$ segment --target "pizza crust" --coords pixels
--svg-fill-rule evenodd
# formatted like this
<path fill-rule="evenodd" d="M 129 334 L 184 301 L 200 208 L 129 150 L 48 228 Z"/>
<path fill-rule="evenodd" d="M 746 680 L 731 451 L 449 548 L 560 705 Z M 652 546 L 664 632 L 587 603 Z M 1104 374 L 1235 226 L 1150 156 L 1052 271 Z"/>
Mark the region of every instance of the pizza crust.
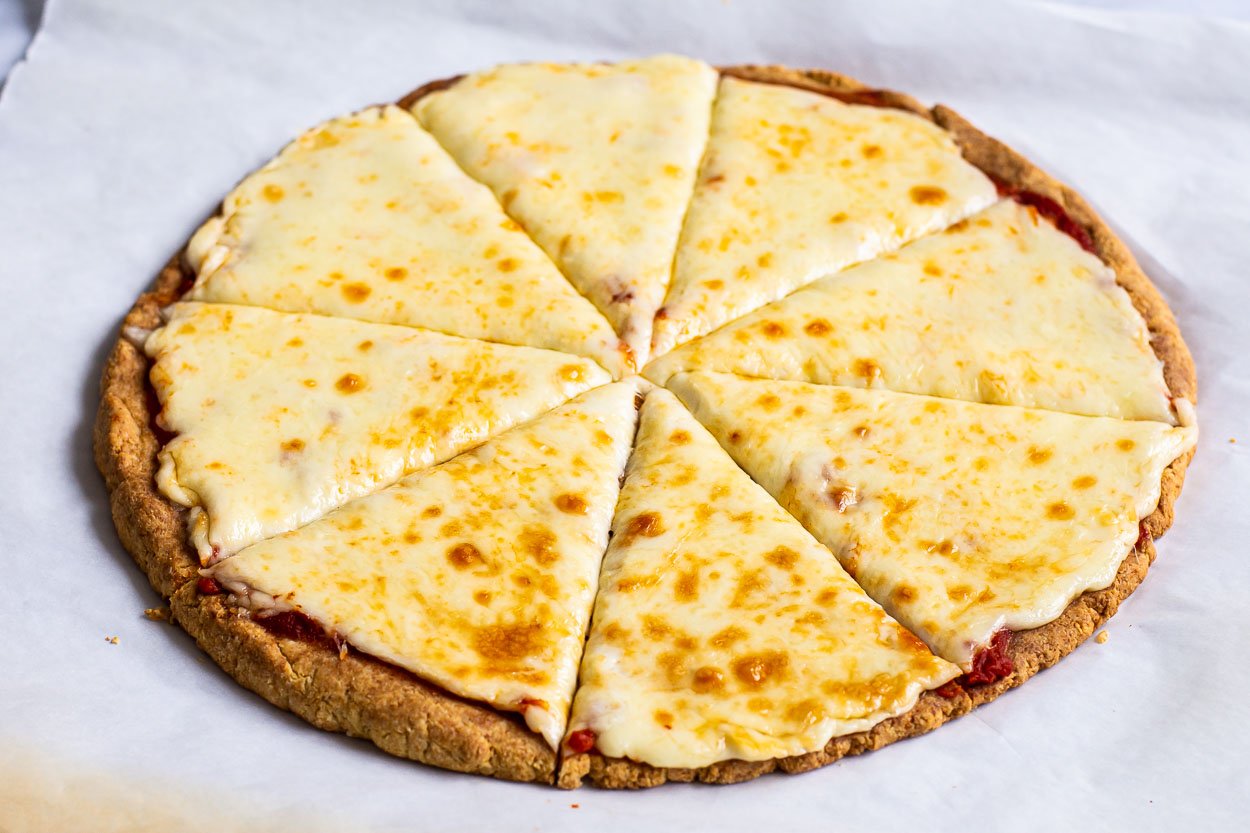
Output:
<path fill-rule="evenodd" d="M 191 282 L 179 252 L 129 311 L 104 370 L 94 437 L 96 462 L 104 477 L 119 538 L 158 592 L 170 602 L 172 616 L 225 671 L 246 687 L 322 729 L 367 738 L 390 754 L 457 771 L 574 788 L 585 779 L 604 788 L 642 788 L 673 781 L 735 784 L 774 771 L 800 773 L 927 732 L 1018 685 L 1072 651 L 1108 620 L 1142 581 L 1155 554 L 1152 540 L 1170 526 L 1192 450 L 1165 469 L 1158 508 L 1142 522 L 1143 537 L 1107 588 L 1082 594 L 1053 623 L 1013 635 L 1008 649 L 1016 671 L 997 683 L 961 690 L 950 699 L 926 692 L 912 709 L 865 732 L 835 738 L 820 752 L 762 762 L 727 761 L 699 769 L 669 769 L 591 754 L 569 755 L 557 764 L 556 753 L 512 716 L 456 697 L 393 666 L 351 651 L 343 655 L 323 645 L 275 636 L 221 596 L 204 596 L 196 590 L 199 563 L 187 540 L 185 510 L 167 500 L 155 489 L 156 455 L 161 444 L 154 426 L 146 355 L 123 333 L 160 326 L 160 309 L 178 299 Z M 1164 365 L 1164 377 L 1173 395 L 1196 403 L 1196 377 L 1192 359 L 1168 307 L 1126 247 L 1076 192 L 1055 180 L 1003 144 L 983 134 L 942 104 L 929 110 L 905 94 L 870 88 L 847 76 L 821 70 L 744 66 L 722 68 L 723 74 L 758 82 L 786 84 L 860 103 L 900 108 L 930 119 L 951 132 L 967 160 L 1001 182 L 1054 199 L 1089 233 L 1099 256 L 1110 265 L 1149 327 L 1153 349 Z M 424 95 L 456 83 L 460 76 L 425 84 L 398 102 L 408 108 Z"/>

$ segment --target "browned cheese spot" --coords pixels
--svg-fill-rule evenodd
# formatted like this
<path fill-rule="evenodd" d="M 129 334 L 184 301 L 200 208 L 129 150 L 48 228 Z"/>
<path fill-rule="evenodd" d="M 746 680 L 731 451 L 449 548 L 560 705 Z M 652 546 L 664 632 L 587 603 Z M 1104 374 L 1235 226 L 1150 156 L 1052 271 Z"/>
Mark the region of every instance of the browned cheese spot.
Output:
<path fill-rule="evenodd" d="M 557 538 L 554 532 L 545 526 L 537 525 L 527 525 L 520 533 L 519 542 L 523 551 L 542 565 L 546 566 L 554 563 L 559 560 L 560 554 L 556 547 Z"/>
<path fill-rule="evenodd" d="M 508 257 L 499 260 L 496 265 L 500 272 L 505 272 L 505 273 L 514 271 L 517 267 L 517 261 L 513 258 Z"/>
<path fill-rule="evenodd" d="M 910 189 L 909 195 L 913 202 L 919 205 L 934 206 L 942 205 L 948 198 L 947 192 L 942 188 L 935 186 L 919 185 Z"/>
<path fill-rule="evenodd" d="M 489 605 L 493 595 L 487 591 L 481 590 L 474 592 L 473 597 L 474 601 L 483 606 Z"/>
<path fill-rule="evenodd" d="M 1090 488 L 1097 483 L 1097 478 L 1091 475 L 1082 475 L 1084 476 L 1079 476 L 1072 481 L 1072 486 L 1077 489 L 1081 489 L 1081 490 Z"/>
<path fill-rule="evenodd" d="M 1137 444 L 1131 439 L 1127 438 L 1123 438 L 1117 441 L 1116 446 L 1119 450 L 1126 452 L 1133 450 Z"/>
<path fill-rule="evenodd" d="M 359 282 L 355 282 L 342 285 L 341 291 L 346 300 L 353 303 L 360 303 L 367 299 L 371 293 L 371 288 L 366 284 Z"/>
<path fill-rule="evenodd" d="M 734 660 L 731 666 L 735 676 L 744 687 L 751 690 L 757 690 L 783 678 L 787 670 L 789 662 L 788 654 L 778 651 L 765 651 L 760 653 L 745 655 Z"/>
<path fill-rule="evenodd" d="M 487 626 L 476 630 L 474 634 L 474 647 L 478 654 L 485 659 L 502 662 L 517 662 L 539 651 L 543 644 L 543 625 L 539 622 L 504 624 Z"/>
<path fill-rule="evenodd" d="M 674 587 L 674 595 L 677 601 L 688 602 L 697 600 L 699 593 L 699 574 L 697 568 L 678 574 Z"/>
<path fill-rule="evenodd" d="M 262 194 L 266 200 L 272 203 L 280 202 L 284 198 L 285 192 L 281 186 L 274 184 L 266 184 L 262 190 Z"/>
<path fill-rule="evenodd" d="M 868 382 L 876 381 L 881 375 L 881 368 L 876 362 L 870 359 L 861 358 L 856 360 L 853 365 L 853 373 Z"/>
<path fill-rule="evenodd" d="M 1070 505 L 1063 501 L 1056 501 L 1048 506 L 1046 511 L 1049 518 L 1056 520 L 1071 520 L 1075 515 L 1075 511 Z"/>
<path fill-rule="evenodd" d="M 645 512 L 633 517 L 626 528 L 626 536 L 656 537 L 664 532 L 664 526 L 660 514 L 653 512 Z"/>
<path fill-rule="evenodd" d="M 562 512 L 569 514 L 583 515 L 587 513 L 588 509 L 588 504 L 586 500 L 579 495 L 568 493 L 563 493 L 555 497 L 554 502 L 557 508 Z"/>
<path fill-rule="evenodd" d="M 784 325 L 779 322 L 773 321 L 766 321 L 761 326 L 761 331 L 766 337 L 774 339 L 783 337 L 787 333 Z"/>
<path fill-rule="evenodd" d="M 463 570 L 471 568 L 484 562 L 481 551 L 471 543 L 463 542 L 452 546 L 447 551 L 446 555 L 448 560 L 455 568 Z"/>
<path fill-rule="evenodd" d="M 787 570 L 793 569 L 800 557 L 798 552 L 786 546 L 779 546 L 764 554 L 765 561 L 777 567 Z"/>
<path fill-rule="evenodd" d="M 670 434 L 670 442 L 676 445 L 683 445 L 689 443 L 691 440 L 691 435 L 685 429 L 679 429 Z"/>
<path fill-rule="evenodd" d="M 721 669 L 710 666 L 704 666 L 695 670 L 692 683 L 693 690 L 698 693 L 708 693 L 722 690 L 724 686 L 724 674 Z"/>
<path fill-rule="evenodd" d="M 821 337 L 828 334 L 833 330 L 832 325 L 826 319 L 815 319 L 806 324 L 803 331 L 810 336 L 815 337 Z"/>
<path fill-rule="evenodd" d="M 1044 463 L 1050 459 L 1053 455 L 1053 450 L 1046 448 L 1040 448 L 1032 445 L 1028 450 L 1028 458 L 1029 462 L 1036 465 Z"/>
<path fill-rule="evenodd" d="M 305 443 L 302 439 L 297 438 L 282 442 L 281 447 L 282 451 L 290 453 L 302 451 L 306 447 Z"/>
<path fill-rule="evenodd" d="M 335 385 L 336 389 L 342 393 L 346 394 L 350 394 L 358 392 L 362 390 L 367 386 L 364 378 L 354 373 L 347 373 L 338 379 Z"/>

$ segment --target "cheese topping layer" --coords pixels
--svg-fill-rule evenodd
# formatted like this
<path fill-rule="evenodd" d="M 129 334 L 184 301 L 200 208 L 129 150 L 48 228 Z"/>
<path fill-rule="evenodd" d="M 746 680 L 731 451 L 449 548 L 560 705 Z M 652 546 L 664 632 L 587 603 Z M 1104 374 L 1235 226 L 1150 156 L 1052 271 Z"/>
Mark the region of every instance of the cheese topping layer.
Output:
<path fill-rule="evenodd" d="M 717 73 L 704 63 L 674 55 L 610 64 L 511 64 L 466 76 L 450 88 L 424 97 L 414 108 L 421 121 L 470 175 L 491 186 L 505 208 L 558 264 L 566 276 L 609 318 L 642 366 L 650 345 L 652 320 L 668 285 L 675 246 L 707 136 Z"/>
<path fill-rule="evenodd" d="M 592 731 L 600 753 L 667 767 L 699 767 L 730 759 L 762 760 L 820 750 L 834 736 L 861 731 L 910 708 L 921 693 L 958 675 L 958 668 L 939 659 L 866 596 L 823 547 L 732 462 L 670 392 L 656 388 L 645 400 L 639 433 L 617 508 L 569 729 Z"/>
<path fill-rule="evenodd" d="M 506 710 L 522 712 L 528 725 L 555 747 L 563 735 L 609 527 L 636 422 L 635 383 L 625 382 L 600 388 L 441 465 L 407 477 L 394 486 L 351 503 L 294 532 L 249 547 L 214 568 L 214 577 L 246 598 L 256 590 L 310 616 L 364 652 L 400 666 L 455 693 Z"/>
<path fill-rule="evenodd" d="M 865 591 L 941 656 L 968 669 L 974 652 L 999 629 L 1024 630 L 1051 622 L 1080 592 L 1107 587 L 1139 536 L 1139 522 L 1157 506 L 1164 467 L 1194 446 L 1197 429 L 1147 421 L 1125 421 L 869 390 L 742 378 L 723 374 L 699 372 L 674 376 L 669 384 L 745 470 L 830 548 Z"/>
<path fill-rule="evenodd" d="M 899 251 L 823 279 L 650 363 L 645 374 L 660 384 L 679 370 L 714 370 L 749 376 L 892 390 L 990 403 L 1027 406 L 1098 416 L 1175 422 L 1161 366 L 1151 347 L 1147 328 L 1111 269 L 1030 208 L 1009 199 Z"/>
<path fill-rule="evenodd" d="M 950 134 L 925 119 L 897 109 L 845 104 L 828 96 L 784 86 L 722 79 L 707 149 L 677 252 L 673 280 L 656 323 L 652 353 L 657 356 L 817 279 L 942 228 L 991 204 L 997 196 L 993 182 L 964 160 Z"/>
<path fill-rule="evenodd" d="M 292 312 L 309 312 L 427 328 L 455 335 L 558 350 L 591 357 L 618 376 L 626 369 L 626 350 L 601 314 L 569 284 L 546 255 L 504 214 L 488 188 L 470 179 L 408 112 L 391 105 L 328 121 L 299 137 L 262 169 L 248 177 L 224 199 L 222 213 L 201 227 L 188 246 L 188 259 L 200 275 L 187 300 L 248 304 Z"/>
<path fill-rule="evenodd" d="M 590 360 L 542 350 L 470 341 L 416 329 L 310 315 L 285 314 L 254 307 L 187 302 L 172 306 L 167 325 L 150 335 L 144 349 L 155 361 L 150 376 L 162 406 L 159 425 L 177 435 L 160 451 L 157 482 L 165 496 L 191 508 L 192 537 L 204 561 L 231 554 L 246 545 L 307 523 L 330 509 L 393 482 L 409 471 L 437 463 L 515 424 L 542 413 L 586 389 L 609 381 L 608 374 Z"/>

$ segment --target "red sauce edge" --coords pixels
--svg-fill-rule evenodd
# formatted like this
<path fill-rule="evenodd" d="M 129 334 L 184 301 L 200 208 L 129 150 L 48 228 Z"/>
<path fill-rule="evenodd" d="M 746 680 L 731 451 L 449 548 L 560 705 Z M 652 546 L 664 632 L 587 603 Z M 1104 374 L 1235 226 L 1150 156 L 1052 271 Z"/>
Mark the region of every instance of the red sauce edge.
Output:
<path fill-rule="evenodd" d="M 1007 650 L 1012 632 L 1004 628 L 995 633 L 988 644 L 977 650 L 972 659 L 972 669 L 961 678 L 965 684 L 972 685 L 987 684 L 1003 679 L 1014 671 L 1014 664 L 1007 654 Z"/>
<path fill-rule="evenodd" d="M 571 733 L 566 740 L 566 745 L 570 752 L 577 754 L 583 754 L 591 751 L 594 747 L 596 740 L 596 735 L 594 731 L 590 729 L 581 729 Z"/>
<path fill-rule="evenodd" d="M 320 645 L 338 651 L 343 643 L 337 638 L 328 633 L 319 624 L 302 612 L 293 609 L 279 612 L 267 614 L 253 614 L 253 620 L 273 635 L 293 640 Z"/>
<path fill-rule="evenodd" d="M 936 694 L 946 699 L 955 699 L 963 690 L 957 680 L 950 680 L 934 690 Z"/>
<path fill-rule="evenodd" d="M 210 577 L 204 576 L 197 579 L 196 587 L 198 592 L 203 595 L 216 595 L 222 593 L 222 587 L 216 580 Z"/>
<path fill-rule="evenodd" d="M 1092 238 L 1086 228 L 1073 220 L 1064 207 L 1054 200 L 1039 193 L 1014 187 L 995 179 L 994 183 L 1000 196 L 1013 199 L 1023 205 L 1031 207 L 1048 220 L 1059 230 L 1075 240 L 1081 248 L 1092 254 L 1097 254 Z"/>

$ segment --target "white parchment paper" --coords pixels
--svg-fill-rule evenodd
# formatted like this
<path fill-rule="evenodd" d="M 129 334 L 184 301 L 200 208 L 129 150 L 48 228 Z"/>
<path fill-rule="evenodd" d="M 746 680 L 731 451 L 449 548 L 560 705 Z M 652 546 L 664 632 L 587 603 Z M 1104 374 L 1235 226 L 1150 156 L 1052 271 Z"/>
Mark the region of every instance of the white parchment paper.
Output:
<path fill-rule="evenodd" d="M 54 0 L 26 61 L 15 68 L 0 99 L 0 673 L 0 831 L 164 829 L 335 830 L 816 830 L 1245 829 L 1250 669 L 1250 499 L 1250 26 L 1232 21 L 956 0 L 874 3 L 635 0 L 609 4 L 565 2 L 291 3 Z M 142 618 L 158 600 L 117 542 L 89 447 L 98 376 L 121 314 L 231 185 L 302 129 L 324 118 L 399 95 L 426 80 L 507 60 L 616 58 L 673 50 L 724 63 L 771 62 L 832 68 L 950 105 L 1083 191 L 1124 235 L 1171 304 L 1199 364 L 1202 440 L 1172 529 L 1148 580 L 1110 624 L 1107 644 L 1088 644 L 1022 689 L 926 737 L 799 777 L 770 777 L 735 787 L 672 786 L 639 794 L 551 790 L 444 773 L 384 756 L 366 743 L 318 732 L 245 691 L 203 657 L 182 631 Z"/>

